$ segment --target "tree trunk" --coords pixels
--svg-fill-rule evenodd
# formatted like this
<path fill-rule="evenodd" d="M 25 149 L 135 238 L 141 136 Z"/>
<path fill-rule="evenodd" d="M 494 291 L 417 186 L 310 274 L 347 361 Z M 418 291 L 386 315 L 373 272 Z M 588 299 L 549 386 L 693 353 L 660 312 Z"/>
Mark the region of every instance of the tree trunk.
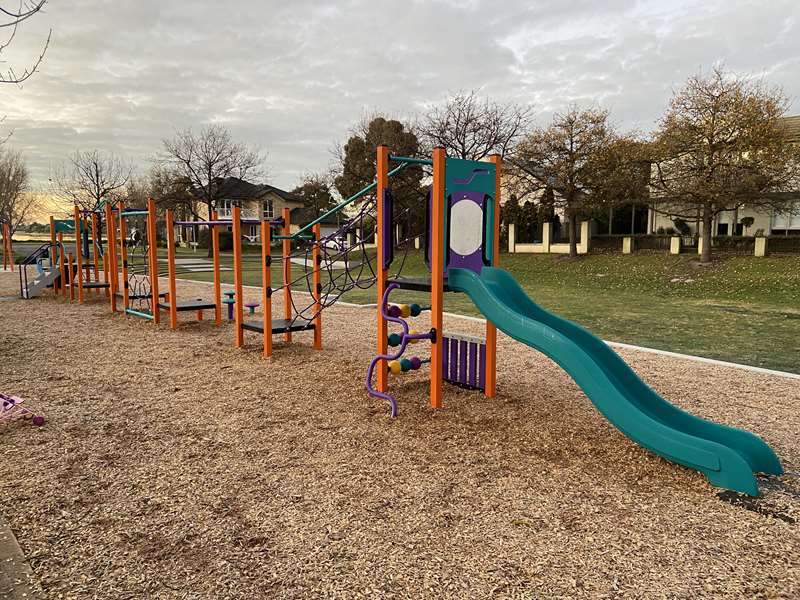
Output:
<path fill-rule="evenodd" d="M 711 260 L 712 225 L 713 219 L 713 214 L 711 204 L 706 204 L 703 206 L 702 223 L 702 244 L 701 263 L 709 263 Z"/>
<path fill-rule="evenodd" d="M 736 235 L 736 230 L 738 223 L 738 219 L 739 209 L 738 204 L 734 209 L 732 217 L 732 221 L 729 232 L 729 236 L 733 236 Z"/>
<path fill-rule="evenodd" d="M 569 231 L 569 254 L 570 258 L 575 258 L 578 256 L 577 247 L 577 218 L 574 210 L 569 212 L 569 223 L 568 227 Z"/>

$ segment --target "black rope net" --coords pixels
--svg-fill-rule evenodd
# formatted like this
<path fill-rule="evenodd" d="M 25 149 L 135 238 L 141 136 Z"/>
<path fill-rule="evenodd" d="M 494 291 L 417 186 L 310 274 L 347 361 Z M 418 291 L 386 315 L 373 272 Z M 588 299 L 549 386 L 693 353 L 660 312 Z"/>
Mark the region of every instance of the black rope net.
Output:
<path fill-rule="evenodd" d="M 293 315 L 292 326 L 299 320 L 313 320 L 320 312 L 336 303 L 346 293 L 355 289 L 369 289 L 377 283 L 377 254 L 375 230 L 377 225 L 377 201 L 374 195 L 362 203 L 356 213 L 335 231 L 324 236 L 319 240 L 320 258 L 320 280 L 319 301 L 312 300 L 308 305 L 299 305 L 295 296 L 291 296 Z M 313 295 L 313 240 L 300 239 L 301 248 L 290 256 L 288 260 L 300 258 L 304 273 L 281 286 L 272 288 L 273 294 L 288 287 L 304 287 L 308 294 Z M 395 271 L 388 276 L 389 280 L 399 278 L 406 264 L 409 251 L 416 236 L 411 235 L 394 242 L 394 247 L 402 252 L 394 260 Z M 411 208 L 400 209 L 395 205 L 392 222 L 400 224 L 408 214 Z"/>

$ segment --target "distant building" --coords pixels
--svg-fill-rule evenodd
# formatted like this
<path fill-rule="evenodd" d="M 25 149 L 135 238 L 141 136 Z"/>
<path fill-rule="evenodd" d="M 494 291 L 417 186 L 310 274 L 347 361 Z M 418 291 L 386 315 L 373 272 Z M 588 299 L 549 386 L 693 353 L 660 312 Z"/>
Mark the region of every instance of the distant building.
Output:
<path fill-rule="evenodd" d="M 737 211 L 732 210 L 720 213 L 715 217 L 712 227 L 712 235 L 718 236 L 733 235 L 754 236 L 757 232 L 766 235 L 800 234 L 800 191 L 793 194 L 798 200 L 795 211 L 788 214 L 780 214 L 773 211 L 767 211 L 745 205 Z M 660 213 L 651 208 L 648 212 L 648 232 L 656 233 L 660 230 L 676 229 L 674 222 L 670 215 Z M 783 118 L 783 120 L 793 143 L 800 143 L 800 115 Z M 693 234 L 698 232 L 698 222 L 686 220 Z M 753 218 L 753 224 L 746 228 L 741 221 L 747 217 Z"/>

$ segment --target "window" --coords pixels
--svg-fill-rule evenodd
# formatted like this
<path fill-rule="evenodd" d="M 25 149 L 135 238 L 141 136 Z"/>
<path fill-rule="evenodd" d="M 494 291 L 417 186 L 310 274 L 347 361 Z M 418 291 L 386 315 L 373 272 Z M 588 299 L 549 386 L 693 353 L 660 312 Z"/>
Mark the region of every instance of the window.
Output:
<path fill-rule="evenodd" d="M 270 198 L 263 201 L 263 218 L 269 219 L 274 218 L 274 213 L 273 202 Z"/>
<path fill-rule="evenodd" d="M 232 209 L 235 203 L 231 200 L 222 200 L 219 204 L 217 211 L 219 218 L 224 219 L 228 219 L 232 218 Z"/>
<path fill-rule="evenodd" d="M 774 230 L 793 230 L 800 229 L 800 205 L 794 205 L 788 212 L 773 214 L 771 228 Z"/>
<path fill-rule="evenodd" d="M 260 239 L 260 229 L 258 225 L 249 225 L 249 241 L 254 242 Z"/>

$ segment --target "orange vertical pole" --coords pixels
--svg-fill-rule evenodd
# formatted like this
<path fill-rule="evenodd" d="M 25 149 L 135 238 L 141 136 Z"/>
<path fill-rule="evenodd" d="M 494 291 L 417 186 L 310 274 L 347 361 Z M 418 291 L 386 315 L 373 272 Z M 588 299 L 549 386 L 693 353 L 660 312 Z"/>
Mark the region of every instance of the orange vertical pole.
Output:
<path fill-rule="evenodd" d="M 271 228 L 268 220 L 262 220 L 261 225 L 262 259 L 262 297 L 263 341 L 263 356 L 268 359 L 272 354 L 272 316 L 271 297 L 272 293 L 271 288 Z"/>
<path fill-rule="evenodd" d="M 60 287 L 61 294 L 65 297 L 67 296 L 66 276 L 65 259 L 65 254 L 63 240 L 63 233 L 59 232 L 57 236 L 59 251 L 59 265 Z"/>
<path fill-rule="evenodd" d="M 108 258 L 108 275 L 107 279 L 110 284 L 109 290 L 110 306 L 112 312 L 117 312 L 117 300 L 116 296 L 118 288 L 118 270 L 116 240 L 116 224 L 114 216 L 114 212 L 110 204 L 105 204 L 105 211 L 106 230 L 107 240 L 107 249 L 106 254 Z"/>
<path fill-rule="evenodd" d="M 99 283 L 99 272 L 98 243 L 98 217 L 97 213 L 93 212 L 91 214 L 92 242 L 92 256 L 94 268 L 94 281 Z M 94 293 L 96 294 L 100 291 L 94 288 Z"/>
<path fill-rule="evenodd" d="M 234 276 L 235 296 L 234 311 L 236 332 L 235 337 L 235 347 L 241 348 L 244 342 L 243 327 L 243 296 L 242 273 L 241 223 L 241 208 L 234 205 L 232 213 L 234 262 Z"/>
<path fill-rule="evenodd" d="M 292 317 L 292 298 L 290 284 L 292 279 L 291 254 L 291 240 L 287 238 L 291 235 L 290 230 L 291 221 L 289 208 L 283 208 L 282 212 L 282 216 L 284 223 L 282 234 L 284 237 L 282 245 L 282 259 L 284 292 L 284 318 L 291 321 Z M 292 332 L 285 332 L 284 337 L 286 342 L 292 342 Z"/>
<path fill-rule="evenodd" d="M 82 304 L 84 300 L 83 289 L 83 271 L 81 244 L 81 215 L 79 207 L 75 204 L 74 209 L 75 237 L 76 258 L 78 293 L 78 302 Z"/>
<path fill-rule="evenodd" d="M 148 237 L 148 256 L 150 263 L 150 281 L 153 322 L 156 326 L 160 323 L 159 294 L 158 255 L 156 225 L 156 214 L 155 201 L 150 197 L 147 204 L 148 215 L 147 219 Z M 171 297 L 170 302 L 175 301 Z"/>
<path fill-rule="evenodd" d="M 443 324 L 443 288 L 445 248 L 444 243 L 445 234 L 444 229 L 445 185 L 446 153 L 444 148 L 438 147 L 433 150 L 433 172 L 430 251 L 431 261 L 431 325 L 435 332 L 435 339 L 431 345 L 430 392 L 430 403 L 433 408 L 442 408 L 442 346 Z"/>
<path fill-rule="evenodd" d="M 176 285 L 175 262 L 174 225 L 173 209 L 168 209 L 166 212 L 167 253 L 168 257 L 168 280 L 169 302 L 170 326 L 174 331 L 177 327 L 177 302 Z"/>
<path fill-rule="evenodd" d="M 312 229 L 314 240 L 314 244 L 312 248 L 313 273 L 312 277 L 314 305 L 314 349 L 322 349 L 322 317 L 320 263 L 321 262 L 320 247 L 320 243 L 321 231 L 320 224 L 315 224 Z"/>
<path fill-rule="evenodd" d="M 219 233 L 216 225 L 210 225 L 210 234 L 212 246 L 214 277 L 214 291 L 215 313 L 215 325 L 219 326 L 222 322 L 221 281 L 219 246 Z M 214 210 L 211 214 L 211 220 L 215 222 L 218 218 L 218 213 Z"/>
<path fill-rule="evenodd" d="M 56 244 L 56 237 L 54 217 L 51 215 L 49 219 L 50 233 L 50 270 L 58 268 L 56 256 L 58 253 L 58 248 Z M 64 281 L 60 279 L 58 282 L 54 281 L 53 286 L 53 292 L 57 297 L 59 293 L 59 284 Z"/>
<path fill-rule="evenodd" d="M 485 335 L 486 343 L 485 382 L 485 396 L 492 398 L 496 396 L 497 337 L 497 327 L 487 319 Z M 494 217 L 492 227 L 493 236 L 492 247 L 492 267 L 499 267 L 500 249 L 500 208 L 502 159 L 500 155 L 494 154 L 487 159 L 494 164 L 496 169 L 495 192 L 492 200 Z"/>
<path fill-rule="evenodd" d="M 110 266 L 108 254 L 103 254 L 103 269 L 104 277 L 103 279 L 105 284 L 108 284 L 109 288 L 105 288 L 107 296 L 109 295 L 110 287 L 109 270 Z"/>
<path fill-rule="evenodd" d="M 120 202 L 118 205 L 119 231 L 120 241 L 120 255 L 122 274 L 123 306 L 123 312 L 128 310 L 130 304 L 129 297 L 128 268 L 128 258 L 126 242 L 126 234 L 127 224 L 124 215 L 124 203 Z"/>
<path fill-rule="evenodd" d="M 384 268 L 384 258 L 385 258 L 383 233 L 385 220 L 391 219 L 391 215 L 384 215 L 384 204 L 382 200 L 389 185 L 388 173 L 389 155 L 389 147 L 382 145 L 377 147 L 376 162 L 377 179 L 376 188 L 376 216 L 375 239 L 377 248 L 376 267 L 377 283 L 376 281 L 377 305 L 377 355 L 383 355 L 387 354 L 387 338 L 388 334 L 387 323 L 383 315 L 382 308 L 383 297 L 387 286 L 387 272 Z M 386 363 L 383 361 L 378 364 L 377 383 L 377 390 L 384 393 L 388 390 L 388 371 Z"/>
<path fill-rule="evenodd" d="M 73 287 L 74 279 L 74 273 L 75 273 L 73 261 L 73 256 L 70 252 L 68 259 L 68 267 L 70 276 L 69 297 L 70 303 L 74 301 L 75 294 L 74 293 L 74 285 Z"/>

